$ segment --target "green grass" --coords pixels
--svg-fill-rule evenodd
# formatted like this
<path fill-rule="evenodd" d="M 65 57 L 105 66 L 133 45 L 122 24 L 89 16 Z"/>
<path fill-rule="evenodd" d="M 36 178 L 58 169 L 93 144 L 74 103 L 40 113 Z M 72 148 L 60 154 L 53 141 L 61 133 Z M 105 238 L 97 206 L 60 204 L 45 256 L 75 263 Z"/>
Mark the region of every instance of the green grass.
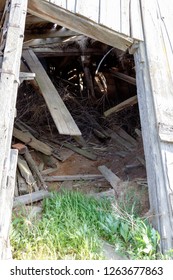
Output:
<path fill-rule="evenodd" d="M 29 219 L 22 213 L 14 214 L 11 231 L 11 243 L 13 251 L 13 259 L 65 259 L 88 260 L 104 259 L 102 251 L 102 239 L 115 246 L 115 250 L 125 253 L 132 259 L 149 259 L 156 258 L 156 250 L 159 239 L 158 233 L 148 224 L 140 218 L 131 213 L 129 214 L 111 201 L 107 199 L 102 199 L 98 200 L 92 197 L 87 196 L 79 192 L 69 192 L 65 191 L 62 193 L 52 193 L 52 197 L 44 200 L 43 205 L 42 219 Z"/>

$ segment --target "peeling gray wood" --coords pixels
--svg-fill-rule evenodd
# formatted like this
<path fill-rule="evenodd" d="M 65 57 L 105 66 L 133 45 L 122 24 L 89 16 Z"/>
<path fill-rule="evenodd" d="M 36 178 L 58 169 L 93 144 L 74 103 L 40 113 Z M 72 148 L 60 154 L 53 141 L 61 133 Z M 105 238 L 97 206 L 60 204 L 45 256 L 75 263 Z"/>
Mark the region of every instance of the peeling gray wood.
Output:
<path fill-rule="evenodd" d="M 173 248 L 173 238 L 172 234 L 173 222 L 173 215 L 171 198 L 173 191 L 172 175 L 173 149 L 172 143 L 161 142 L 158 127 L 160 123 L 172 126 L 172 115 L 171 113 L 173 101 L 171 73 L 165 48 L 164 47 L 165 42 L 161 28 L 161 19 L 158 12 L 157 0 L 147 1 L 141 0 L 142 14 L 145 43 L 139 43 L 139 48 L 135 54 L 136 73 L 138 96 L 138 101 L 140 112 L 146 164 L 148 183 L 149 195 L 153 226 L 158 229 L 161 237 L 161 249 L 164 253 L 168 250 Z"/>
<path fill-rule="evenodd" d="M 6 180 L 7 176 L 4 174 L 8 171 L 7 160 L 9 154 L 12 135 L 12 131 L 14 118 L 15 114 L 15 105 L 16 101 L 17 91 L 19 80 L 19 73 L 20 61 L 23 39 L 23 35 L 26 15 L 27 1 L 12 0 L 11 3 L 9 22 L 7 31 L 7 35 L 2 64 L 2 69 L 0 83 L 0 102 L 1 106 L 0 115 L 0 152 L 1 156 L 0 167 L 0 189 L 2 186 L 2 184 L 6 185 Z"/>
<path fill-rule="evenodd" d="M 9 235 L 9 233 L 11 221 L 12 208 L 13 202 L 14 192 L 16 177 L 16 168 L 17 164 L 18 152 L 17 150 L 11 150 L 10 155 L 10 164 L 8 172 L 8 176 L 7 185 L 0 193 L 1 197 L 0 214 L 0 259 L 6 259 L 7 257 L 6 252 L 7 254 L 7 250 Z"/>

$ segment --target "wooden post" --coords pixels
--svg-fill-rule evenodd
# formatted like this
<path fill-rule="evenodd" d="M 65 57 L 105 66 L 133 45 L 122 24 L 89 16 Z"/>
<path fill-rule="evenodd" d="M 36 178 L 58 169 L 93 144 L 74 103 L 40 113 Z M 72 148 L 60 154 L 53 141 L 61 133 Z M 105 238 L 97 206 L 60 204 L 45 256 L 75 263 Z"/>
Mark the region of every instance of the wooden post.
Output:
<path fill-rule="evenodd" d="M 1 191 L 1 195 L 0 216 L 0 259 L 6 259 L 7 257 L 7 250 L 9 246 L 9 233 L 11 221 L 11 215 L 13 204 L 14 192 L 16 176 L 16 168 L 17 164 L 18 152 L 17 150 L 11 150 L 10 157 L 9 162 L 10 160 L 10 167 L 8 173 L 8 178 L 7 187 L 2 190 Z"/>
<path fill-rule="evenodd" d="M 4 246 L 6 246 L 7 239 L 6 239 L 8 231 L 6 229 L 6 235 L 4 238 L 3 230 L 3 226 L 8 227 L 8 223 L 6 219 L 7 214 L 8 213 L 4 212 L 6 203 L 6 198 L 8 197 L 8 201 L 10 201 L 12 194 L 10 197 L 7 196 L 8 192 L 9 184 L 8 180 L 8 175 L 10 168 L 10 150 L 12 134 L 15 112 L 15 106 L 19 81 L 19 75 L 20 61 L 22 49 L 24 29 L 25 25 L 25 21 L 27 8 L 27 0 L 11 0 L 9 8 L 10 13 L 8 14 L 9 18 L 7 22 L 7 26 L 3 26 L 4 30 L 7 29 L 7 33 L 6 38 L 2 64 L 2 71 L 0 75 L 0 102 L 1 106 L 0 115 L 0 153 L 1 157 L 0 164 L 0 239 L 1 243 L 0 250 L 0 259 L 5 258 L 4 253 Z M 8 218 L 10 222 L 11 216 L 11 212 L 9 207 Z M 13 182 L 13 183 L 15 187 L 15 182 Z M 5 219 L 5 225 L 4 222 L 4 217 Z"/>
<path fill-rule="evenodd" d="M 139 43 L 139 47 L 135 54 L 137 90 L 138 92 L 138 99 L 141 121 L 146 163 L 148 182 L 151 211 L 153 215 L 153 225 L 159 230 L 161 237 L 161 251 L 164 253 L 173 248 L 173 174 L 172 170 L 173 158 L 173 135 L 172 130 L 173 118 L 172 108 L 173 106 L 173 83 L 171 66 L 168 59 L 171 59 L 173 55 L 169 56 L 167 51 L 170 47 L 163 31 L 165 27 L 162 22 L 163 18 L 160 14 L 158 4 L 161 1 L 140 0 L 141 6 L 144 37 L 145 41 Z"/>

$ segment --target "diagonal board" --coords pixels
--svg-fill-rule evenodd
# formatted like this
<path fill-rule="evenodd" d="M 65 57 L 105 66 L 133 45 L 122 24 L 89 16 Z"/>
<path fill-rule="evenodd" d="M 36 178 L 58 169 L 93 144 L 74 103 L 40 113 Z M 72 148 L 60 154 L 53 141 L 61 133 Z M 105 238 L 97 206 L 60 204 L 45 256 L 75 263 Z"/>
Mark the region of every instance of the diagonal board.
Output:
<path fill-rule="evenodd" d="M 37 57 L 32 50 L 27 50 L 23 51 L 23 56 L 32 72 L 36 73 L 36 80 L 42 93 L 46 103 L 54 121 L 57 128 L 60 134 L 69 135 L 81 135 L 81 133 L 77 126 L 75 122 L 65 105 L 47 74 Z"/>

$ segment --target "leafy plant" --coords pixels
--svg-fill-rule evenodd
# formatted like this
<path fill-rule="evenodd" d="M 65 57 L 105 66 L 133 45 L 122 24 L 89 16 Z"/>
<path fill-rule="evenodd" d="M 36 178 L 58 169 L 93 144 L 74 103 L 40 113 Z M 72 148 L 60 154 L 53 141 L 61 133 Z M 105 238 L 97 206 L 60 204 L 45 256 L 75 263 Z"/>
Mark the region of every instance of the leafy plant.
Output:
<path fill-rule="evenodd" d="M 22 213 L 14 214 L 11 231 L 11 244 L 13 248 L 13 258 L 18 259 L 103 259 L 102 246 L 102 240 L 107 241 L 115 247 L 115 251 L 120 251 L 128 255 L 131 259 L 154 258 L 156 255 L 156 250 L 159 239 L 159 235 L 152 227 L 140 218 L 135 216 L 132 212 L 129 214 L 118 206 L 118 205 L 107 199 L 97 199 L 85 195 L 79 192 L 71 192 L 65 191 L 62 193 L 52 193 L 51 197 L 44 200 L 42 217 L 39 221 L 37 217 L 30 219 Z"/>

